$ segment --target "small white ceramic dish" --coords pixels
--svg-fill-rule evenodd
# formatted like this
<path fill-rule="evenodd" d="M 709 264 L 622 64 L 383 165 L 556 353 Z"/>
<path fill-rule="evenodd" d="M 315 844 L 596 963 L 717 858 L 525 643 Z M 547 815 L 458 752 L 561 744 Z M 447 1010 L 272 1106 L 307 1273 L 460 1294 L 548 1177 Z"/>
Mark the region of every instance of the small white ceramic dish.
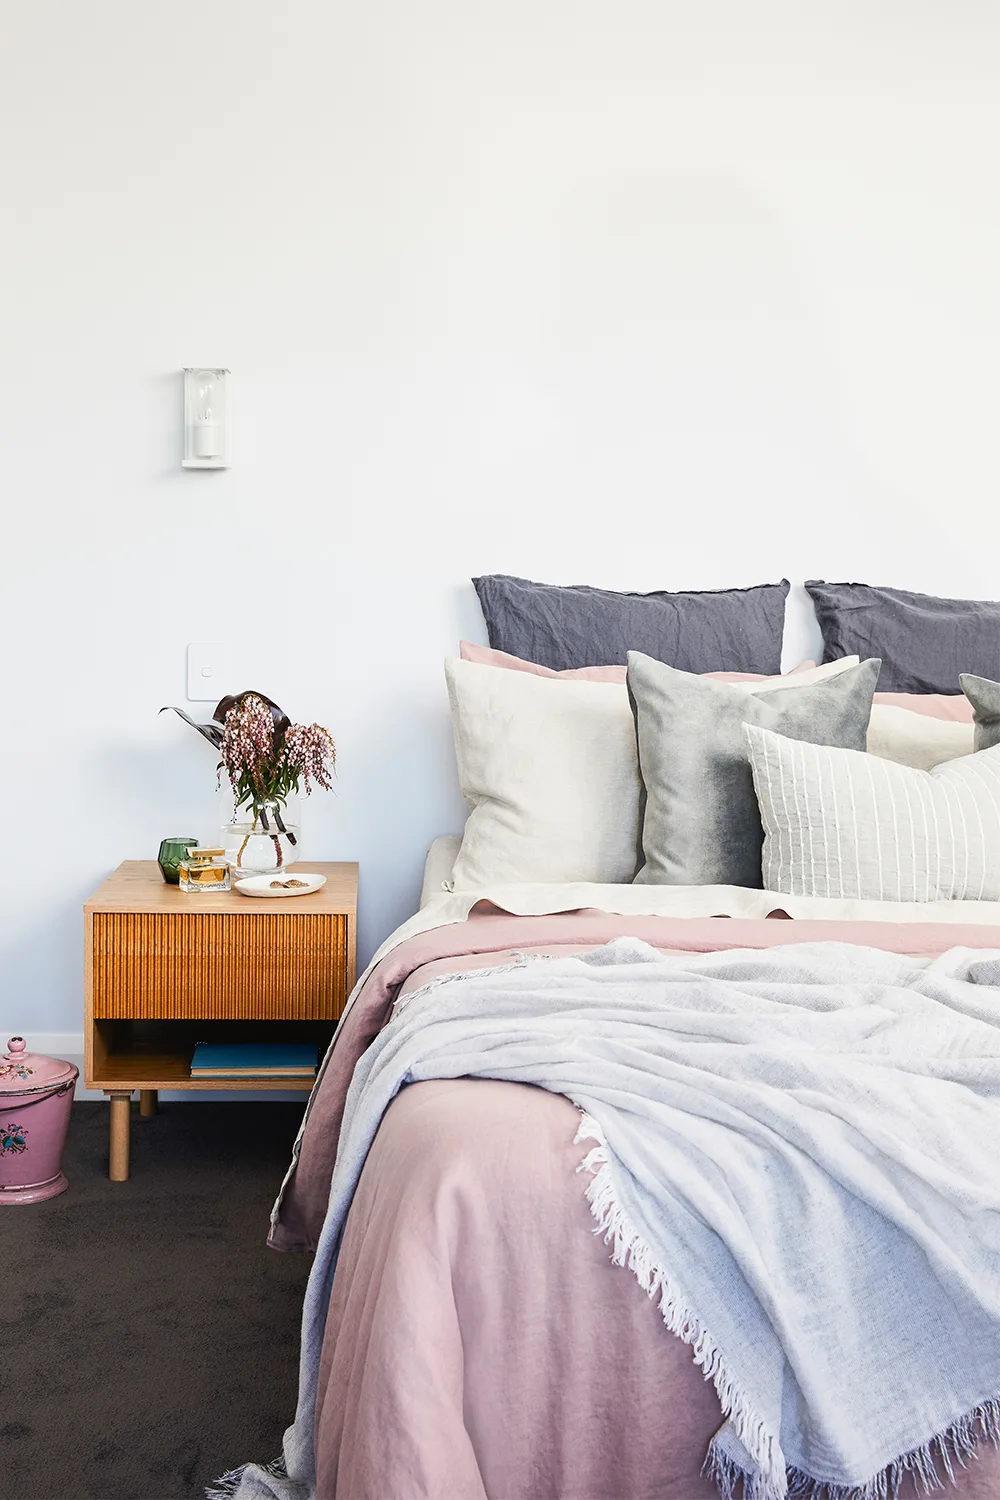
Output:
<path fill-rule="evenodd" d="M 300 872 L 293 867 L 291 871 L 281 874 L 273 873 L 248 877 L 234 882 L 233 889 L 245 896 L 260 898 L 281 898 L 306 895 L 318 890 L 327 882 L 324 874 Z M 291 879 L 303 881 L 304 885 L 288 888 L 283 885 L 271 885 L 277 881 L 284 882 Z"/>

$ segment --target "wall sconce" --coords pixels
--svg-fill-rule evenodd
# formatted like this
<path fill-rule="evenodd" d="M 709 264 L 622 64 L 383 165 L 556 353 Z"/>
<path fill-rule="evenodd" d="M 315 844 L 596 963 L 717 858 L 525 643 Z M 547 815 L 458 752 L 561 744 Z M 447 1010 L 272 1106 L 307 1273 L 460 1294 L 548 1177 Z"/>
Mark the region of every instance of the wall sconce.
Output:
<path fill-rule="evenodd" d="M 221 368 L 192 367 L 184 369 L 184 449 L 182 466 L 192 468 L 228 468 L 227 422 L 227 382 L 228 370 Z"/>

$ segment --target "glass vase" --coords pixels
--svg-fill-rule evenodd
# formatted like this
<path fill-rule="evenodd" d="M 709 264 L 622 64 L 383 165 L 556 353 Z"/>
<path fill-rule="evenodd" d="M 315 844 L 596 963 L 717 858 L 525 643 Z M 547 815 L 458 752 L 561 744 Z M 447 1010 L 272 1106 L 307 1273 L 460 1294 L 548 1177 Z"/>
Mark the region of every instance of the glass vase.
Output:
<path fill-rule="evenodd" d="M 292 864 L 298 856 L 299 824 L 289 820 L 287 810 L 273 801 L 258 806 L 256 819 L 251 808 L 236 808 L 233 819 L 222 825 L 222 841 L 234 880 L 253 875 L 281 872 Z"/>

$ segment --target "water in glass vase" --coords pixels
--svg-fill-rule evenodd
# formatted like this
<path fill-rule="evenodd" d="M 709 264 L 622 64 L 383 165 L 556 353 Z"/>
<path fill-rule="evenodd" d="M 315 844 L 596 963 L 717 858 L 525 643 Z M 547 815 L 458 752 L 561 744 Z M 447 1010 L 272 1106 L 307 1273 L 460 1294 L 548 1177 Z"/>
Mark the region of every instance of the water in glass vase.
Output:
<path fill-rule="evenodd" d="M 256 820 L 251 808 L 237 808 L 233 820 L 222 824 L 222 840 L 234 879 L 252 875 L 283 871 L 298 858 L 299 823 L 289 821 L 286 809 L 272 802 L 259 806 Z"/>

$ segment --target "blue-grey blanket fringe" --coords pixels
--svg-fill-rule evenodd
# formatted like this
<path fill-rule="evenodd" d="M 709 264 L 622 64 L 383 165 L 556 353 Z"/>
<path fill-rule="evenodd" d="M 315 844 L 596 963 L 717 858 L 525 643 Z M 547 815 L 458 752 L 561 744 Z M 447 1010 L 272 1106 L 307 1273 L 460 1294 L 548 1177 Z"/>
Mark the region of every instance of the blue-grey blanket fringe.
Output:
<path fill-rule="evenodd" d="M 978 1408 L 923 1448 L 902 1457 L 863 1485 L 847 1487 L 818 1481 L 796 1469 L 787 1470 L 788 1500 L 896 1500 L 906 1479 L 911 1477 L 924 1494 L 942 1490 L 955 1479 L 955 1467 L 966 1468 L 968 1460 L 978 1460 L 977 1439 L 984 1438 L 1000 1448 L 1000 1435 L 997 1431 L 1000 1403 L 993 1401 Z M 746 1472 L 726 1456 L 711 1447 L 702 1472 L 715 1484 L 722 1500 L 758 1500 L 758 1486 Z"/>
<path fill-rule="evenodd" d="M 796 1470 L 789 1470 L 788 1500 L 896 1500 L 903 1482 L 910 1476 L 924 1493 L 942 1489 L 956 1478 L 956 1467 L 966 1469 L 969 1460 L 977 1461 L 984 1440 L 995 1448 L 1000 1448 L 1000 1400 L 992 1400 L 982 1404 L 923 1447 L 901 1457 L 864 1485 L 850 1488 L 818 1482 Z M 727 1493 L 720 1485 L 720 1492 L 724 1497 Z"/>
<path fill-rule="evenodd" d="M 251 1465 L 243 1465 L 222 1476 L 205 1489 L 206 1500 L 229 1500 L 238 1492 L 245 1470 Z M 284 1457 L 280 1457 L 268 1464 L 258 1466 L 266 1475 L 276 1478 L 288 1478 Z"/>

